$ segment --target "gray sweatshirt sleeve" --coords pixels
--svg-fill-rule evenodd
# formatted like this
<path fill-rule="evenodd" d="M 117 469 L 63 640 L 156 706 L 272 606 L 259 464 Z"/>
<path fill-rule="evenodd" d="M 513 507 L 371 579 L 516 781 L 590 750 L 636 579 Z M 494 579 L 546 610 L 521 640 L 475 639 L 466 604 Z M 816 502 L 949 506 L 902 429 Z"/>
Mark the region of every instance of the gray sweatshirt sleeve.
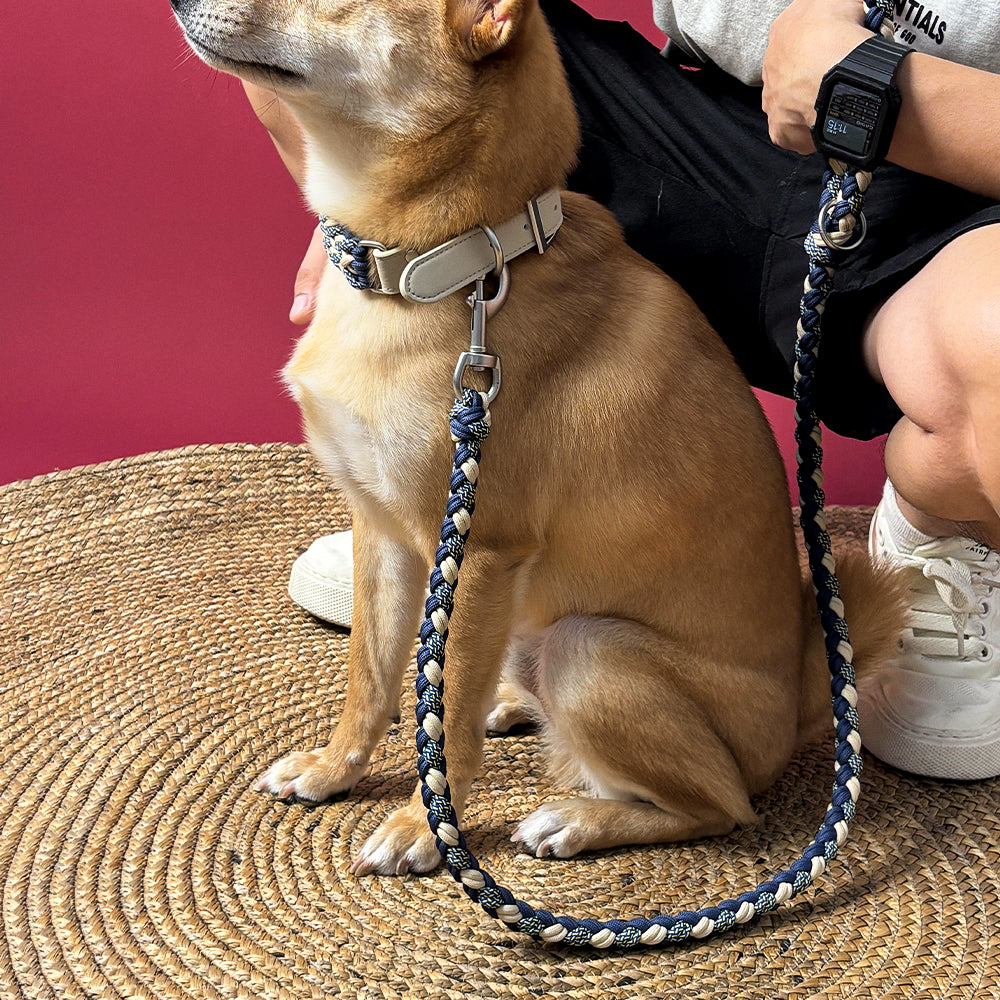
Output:
<path fill-rule="evenodd" d="M 657 25 L 668 37 L 673 45 L 700 61 L 710 61 L 745 83 L 759 86 L 761 82 L 761 69 L 771 23 L 788 4 L 789 0 L 731 0 L 727 3 L 716 0 L 653 0 L 654 19 Z"/>
<path fill-rule="evenodd" d="M 728 0 L 652 0 L 655 21 L 675 45 L 698 60 L 708 60 L 747 84 L 760 86 L 762 65 L 771 23 L 792 0 Z M 935 0 L 932 8 L 923 0 L 897 0 L 895 10 L 896 40 L 925 53 L 995 73 L 1000 73 L 1000 21 L 995 0 Z"/>

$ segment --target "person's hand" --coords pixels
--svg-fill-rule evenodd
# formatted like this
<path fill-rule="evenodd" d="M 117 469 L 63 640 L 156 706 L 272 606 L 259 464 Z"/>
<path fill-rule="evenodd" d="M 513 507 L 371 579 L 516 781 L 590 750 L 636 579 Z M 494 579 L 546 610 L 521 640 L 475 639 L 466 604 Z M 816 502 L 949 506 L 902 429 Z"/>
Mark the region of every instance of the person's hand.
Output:
<path fill-rule="evenodd" d="M 328 261 L 328 256 L 323 245 L 322 232 L 317 225 L 296 276 L 294 287 L 294 297 L 289 317 L 292 322 L 298 325 L 305 325 L 312 321 L 315 312 L 317 290 Z"/>
<path fill-rule="evenodd" d="M 770 139 L 777 145 L 803 154 L 813 153 L 815 149 L 809 129 L 816 119 L 814 107 L 823 74 L 872 34 L 863 24 L 864 8 L 862 0 L 794 0 L 772 23 L 763 65 L 762 107 L 767 116 Z"/>

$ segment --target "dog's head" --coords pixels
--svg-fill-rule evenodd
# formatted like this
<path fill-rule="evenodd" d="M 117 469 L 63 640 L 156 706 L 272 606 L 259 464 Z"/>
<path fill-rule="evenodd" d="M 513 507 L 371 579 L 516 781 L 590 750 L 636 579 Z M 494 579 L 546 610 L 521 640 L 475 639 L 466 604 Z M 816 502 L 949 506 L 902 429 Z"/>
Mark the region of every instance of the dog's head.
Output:
<path fill-rule="evenodd" d="M 209 65 L 275 91 L 297 109 L 314 109 L 403 137 L 437 129 L 459 114 L 475 85 L 477 64 L 512 45 L 525 23 L 537 14 L 537 0 L 311 0 L 170 0 L 191 48 Z"/>
<path fill-rule="evenodd" d="M 574 109 L 556 47 L 535 0 L 170 0 L 191 46 L 207 64 L 273 91 L 292 109 L 306 136 L 306 196 L 315 210 L 395 243 L 405 240 L 438 241 L 475 225 L 506 218 L 543 190 L 563 183 L 575 160 L 578 135 Z"/>

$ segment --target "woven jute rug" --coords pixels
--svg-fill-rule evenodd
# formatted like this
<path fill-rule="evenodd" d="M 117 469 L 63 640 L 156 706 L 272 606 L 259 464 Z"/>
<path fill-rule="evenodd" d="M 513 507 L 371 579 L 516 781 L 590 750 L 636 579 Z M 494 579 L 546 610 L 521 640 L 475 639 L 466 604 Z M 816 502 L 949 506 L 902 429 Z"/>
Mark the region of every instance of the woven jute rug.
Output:
<path fill-rule="evenodd" d="M 347 513 L 300 446 L 196 447 L 63 472 L 0 489 L 2 702 L 0 829 L 0 995 L 4 998 L 410 998 L 463 996 L 662 998 L 996 998 L 1000 977 L 996 931 L 999 862 L 996 782 L 944 783 L 911 778 L 867 759 L 863 795 L 851 839 L 818 885 L 758 922 L 722 937 L 665 950 L 612 953 L 545 948 L 494 923 L 446 875 L 361 879 L 350 874 L 351 855 L 414 784 L 411 698 L 364 781 L 349 798 L 319 806 L 289 805 L 252 791 L 253 781 L 283 752 L 324 742 L 343 706 L 348 632 L 323 625 L 292 605 L 284 590 L 291 561 L 315 536 L 347 525 Z M 529 733 L 488 741 L 485 766 L 466 821 L 469 843 L 496 877 L 535 905 L 581 918 L 673 913 L 739 894 L 790 863 L 818 829 L 831 787 L 831 747 L 825 742 L 800 754 L 774 790 L 759 801 L 761 827 L 701 842 L 613 851 L 562 862 L 517 855 L 508 838 L 519 818 L 559 792 L 542 769 L 537 738 Z M 832 510 L 833 534 L 862 536 L 869 511 Z"/>

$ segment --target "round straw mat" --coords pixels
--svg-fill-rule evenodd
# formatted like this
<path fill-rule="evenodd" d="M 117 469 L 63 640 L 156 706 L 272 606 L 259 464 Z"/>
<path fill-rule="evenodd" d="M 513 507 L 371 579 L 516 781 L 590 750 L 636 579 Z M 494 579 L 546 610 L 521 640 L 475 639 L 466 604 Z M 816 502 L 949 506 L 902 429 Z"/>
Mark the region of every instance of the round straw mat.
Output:
<path fill-rule="evenodd" d="M 313 620 L 290 602 L 284 589 L 291 561 L 316 535 L 348 525 L 347 513 L 301 447 L 229 445 L 183 449 L 54 474 L 0 489 L 3 673 L 0 838 L 3 934 L 0 938 L 0 995 L 4 998 L 403 998 L 481 996 L 864 998 L 996 997 L 1000 980 L 995 925 L 998 893 L 997 783 L 938 783 L 905 776 L 869 759 L 859 817 L 841 857 L 815 887 L 753 925 L 720 938 L 660 951 L 617 953 L 547 949 L 491 920 L 446 875 L 354 878 L 349 869 L 353 853 L 415 782 L 409 703 L 360 786 L 348 798 L 316 807 L 284 803 L 250 790 L 257 776 L 283 752 L 324 742 L 343 705 L 348 633 Z M 790 863 L 818 828 L 831 786 L 831 751 L 826 742 L 799 755 L 775 789 L 759 801 L 760 827 L 700 842 L 612 851 L 563 862 L 517 855 L 508 839 L 514 824 L 539 803 L 561 794 L 545 774 L 534 734 L 488 740 L 484 770 L 467 816 L 468 840 L 494 875 L 532 903 L 579 917 L 671 913 L 739 894 Z M 863 533 L 866 511 L 833 510 L 833 534 Z"/>

